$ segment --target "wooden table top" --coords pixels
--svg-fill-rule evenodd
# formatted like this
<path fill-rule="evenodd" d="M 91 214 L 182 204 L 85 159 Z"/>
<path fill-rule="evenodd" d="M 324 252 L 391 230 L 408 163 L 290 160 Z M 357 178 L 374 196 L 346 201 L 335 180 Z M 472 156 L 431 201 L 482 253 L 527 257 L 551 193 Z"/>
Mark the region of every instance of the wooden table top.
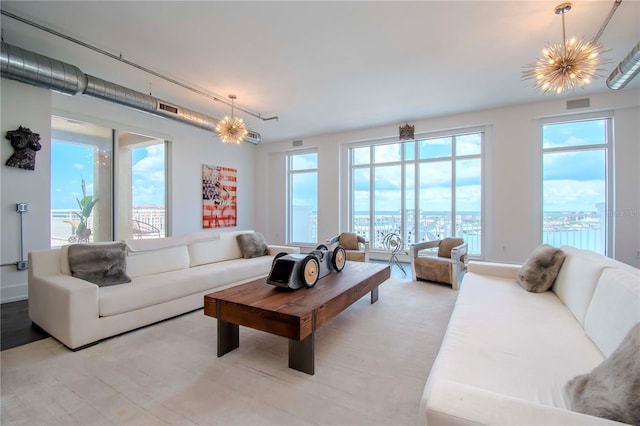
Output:
<path fill-rule="evenodd" d="M 236 324 L 245 326 L 297 340 L 302 340 L 332 318 L 369 292 L 373 290 L 390 277 L 390 267 L 382 264 L 348 261 L 341 272 L 334 272 L 320 279 L 314 287 L 291 290 L 280 288 L 266 283 L 266 277 L 212 293 L 204 296 L 204 311 L 205 315 Z"/>

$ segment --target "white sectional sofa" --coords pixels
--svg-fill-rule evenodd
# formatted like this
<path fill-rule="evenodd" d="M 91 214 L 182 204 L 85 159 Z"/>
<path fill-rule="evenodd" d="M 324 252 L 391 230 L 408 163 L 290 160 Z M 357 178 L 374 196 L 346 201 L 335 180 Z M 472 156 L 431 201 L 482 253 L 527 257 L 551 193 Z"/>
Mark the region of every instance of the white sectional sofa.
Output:
<path fill-rule="evenodd" d="M 59 249 L 31 251 L 29 255 L 28 291 L 29 295 L 29 315 L 32 321 L 71 349 L 77 349 L 105 338 L 203 307 L 205 295 L 215 290 L 239 284 L 268 274 L 274 255 L 280 252 L 299 253 L 299 248 L 284 246 L 268 245 L 268 255 L 244 259 L 236 239 L 236 235 L 254 232 L 245 231 L 219 232 L 205 231 L 181 236 L 141 240 L 127 240 L 126 273 L 131 279 L 130 283 L 102 287 L 71 275 L 67 254 L 69 245 Z"/>
<path fill-rule="evenodd" d="M 566 383 L 575 376 L 589 373 L 615 351 L 631 328 L 640 321 L 640 273 L 637 269 L 591 252 L 563 246 L 566 257 L 551 290 L 543 293 L 528 293 L 515 281 L 520 265 L 470 262 L 440 350 L 427 380 L 420 407 L 420 425 L 571 425 L 618 424 L 602 418 L 571 411 L 569 399 L 563 390 Z"/>

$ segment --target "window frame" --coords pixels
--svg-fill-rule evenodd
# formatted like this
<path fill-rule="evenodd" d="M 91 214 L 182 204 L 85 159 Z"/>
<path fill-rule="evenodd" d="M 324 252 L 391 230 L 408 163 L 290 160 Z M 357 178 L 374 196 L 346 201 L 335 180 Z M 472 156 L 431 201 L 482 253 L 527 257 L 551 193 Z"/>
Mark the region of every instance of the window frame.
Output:
<path fill-rule="evenodd" d="M 605 160 L 605 207 L 603 217 L 605 221 L 605 231 L 604 256 L 614 257 L 615 237 L 615 216 L 609 213 L 615 211 L 614 183 L 615 175 L 614 152 L 615 147 L 614 136 L 614 115 L 612 111 L 602 111 L 594 113 L 575 114 L 543 118 L 539 119 L 539 135 L 538 140 L 540 156 L 540 206 L 539 210 L 540 214 L 539 223 L 540 229 L 537 235 L 541 244 L 544 240 L 544 155 L 548 153 L 579 152 L 598 150 L 604 150 Z M 602 144 L 580 145 L 565 147 L 558 147 L 544 148 L 544 126 L 599 120 L 604 121 L 606 142 Z"/>
<path fill-rule="evenodd" d="M 315 246 L 318 242 L 318 211 L 316 211 L 315 242 L 304 242 L 294 240 L 292 227 L 293 223 L 293 207 L 292 203 L 293 199 L 293 176 L 312 172 L 316 172 L 316 206 L 318 206 L 319 167 L 319 157 L 317 148 L 306 149 L 287 152 L 285 157 L 286 173 L 286 216 L 285 220 L 286 224 L 286 244 L 303 247 L 308 246 Z M 316 158 L 316 167 L 304 169 L 292 169 L 292 164 L 294 156 L 307 155 L 310 154 L 315 154 Z"/>
<path fill-rule="evenodd" d="M 419 165 L 425 163 L 447 161 L 451 166 L 451 204 L 450 211 L 453 229 L 456 230 L 456 162 L 465 159 L 478 159 L 480 166 L 480 230 L 479 253 L 475 253 L 469 257 L 482 258 L 485 254 L 485 237 L 486 233 L 485 220 L 485 160 L 487 149 L 487 136 L 491 129 L 487 126 L 473 126 L 444 131 L 419 133 L 410 141 L 400 140 L 396 137 L 392 137 L 366 140 L 343 144 L 344 157 L 348 160 L 344 162 L 343 172 L 346 177 L 344 202 L 349 207 L 346 219 L 348 229 L 353 231 L 355 227 L 354 218 L 355 213 L 353 171 L 359 169 L 369 168 L 370 193 L 369 200 L 369 208 L 370 222 L 375 215 L 373 189 L 375 175 L 374 170 L 376 164 L 385 166 L 400 165 L 401 193 L 401 207 L 403 212 L 399 228 L 406 231 L 406 218 L 404 213 L 407 208 L 406 167 L 409 163 L 414 165 L 414 184 L 419 185 Z M 420 158 L 419 140 L 452 137 L 451 153 L 448 157 L 426 158 Z M 401 160 L 382 163 L 375 163 L 373 146 L 401 143 Z M 480 154 L 471 154 L 457 155 L 455 137 L 480 133 Z M 369 163 L 353 165 L 353 148 L 370 147 Z M 418 186 L 415 186 L 413 197 L 414 212 L 420 208 Z M 414 142 L 412 159 L 407 159 L 404 142 Z M 385 253 L 384 249 L 376 248 L 370 234 L 371 252 Z M 414 221 L 413 233 L 419 232 L 418 221 Z M 375 230 L 369 225 L 369 234 Z M 405 240 L 405 246 L 410 245 Z"/>
<path fill-rule="evenodd" d="M 172 236 L 172 188 L 173 182 L 170 178 L 172 170 L 172 143 L 173 137 L 164 133 L 148 129 L 125 125 L 98 118 L 64 110 L 60 110 L 54 108 L 50 114 L 52 121 L 54 117 L 62 119 L 77 121 L 109 129 L 111 130 L 111 147 L 112 151 L 111 166 L 111 191 L 110 195 L 111 199 L 111 242 L 120 239 L 118 211 L 120 211 L 120 205 L 118 193 L 118 189 L 122 183 L 119 175 L 116 171 L 120 168 L 119 159 L 120 151 L 119 153 L 118 140 L 119 136 L 122 132 L 142 135 L 163 141 L 164 145 L 164 162 L 165 184 L 164 190 L 165 208 L 164 215 L 165 217 L 164 232 L 166 236 Z"/>

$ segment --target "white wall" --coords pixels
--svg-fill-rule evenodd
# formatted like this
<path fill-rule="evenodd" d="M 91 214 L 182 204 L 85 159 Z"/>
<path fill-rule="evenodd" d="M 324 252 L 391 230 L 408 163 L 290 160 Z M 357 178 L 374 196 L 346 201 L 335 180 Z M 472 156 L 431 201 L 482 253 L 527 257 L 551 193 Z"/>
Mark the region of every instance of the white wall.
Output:
<path fill-rule="evenodd" d="M 422 120 L 413 122 L 416 133 L 480 126 L 487 127 L 484 171 L 485 247 L 484 256 L 486 260 L 520 263 L 541 241 L 541 139 L 539 118 L 609 110 L 614 112 L 615 168 L 615 212 L 611 212 L 616 219 L 614 256 L 624 262 L 640 268 L 640 167 L 640 93 L 636 90 L 625 90 L 618 92 L 609 91 L 590 97 L 592 107 L 566 111 L 566 99 L 556 99 L 551 96 L 540 102 L 506 107 Z M 344 163 L 344 145 L 358 141 L 397 136 L 398 124 L 304 138 L 302 149 L 317 147 L 319 156 L 319 195 L 318 232 L 320 242 L 348 226 L 344 199 L 345 183 L 341 176 L 346 176 L 347 167 Z M 284 196 L 277 188 L 286 188 L 285 154 L 293 149 L 291 140 L 259 145 L 260 174 L 269 178 L 256 180 L 256 203 L 269 213 L 256 221 L 256 229 L 260 229 L 270 241 L 284 241 L 286 216 Z"/>
<path fill-rule="evenodd" d="M 49 247 L 49 219 L 50 197 L 48 182 L 50 174 L 50 143 L 51 121 L 50 116 L 52 97 L 50 92 L 3 79 L 0 88 L 0 109 L 1 124 L 0 131 L 2 140 L 0 144 L 0 256 L 2 265 L 0 279 L 0 297 L 2 301 L 20 300 L 26 296 L 27 271 L 17 271 L 16 262 L 21 259 L 20 246 L 20 215 L 16 211 L 16 203 L 29 203 L 30 211 L 23 215 L 25 260 L 27 251 L 33 248 Z M 14 152 L 9 140 L 5 138 L 7 131 L 14 130 L 20 126 L 27 127 L 40 135 L 42 148 L 36 154 L 36 162 L 34 171 L 5 166 L 5 163 Z"/>
<path fill-rule="evenodd" d="M 1 302 L 7 302 L 27 298 L 27 271 L 17 271 L 15 263 L 19 258 L 19 214 L 15 212 L 17 202 L 28 202 L 32 210 L 25 214 L 25 251 L 49 248 L 50 240 L 50 157 L 51 114 L 92 122 L 105 126 L 162 138 L 171 141 L 171 167 L 168 180 L 171 212 L 169 223 L 172 235 L 177 235 L 202 229 L 201 220 L 201 164 L 208 164 L 236 168 L 238 172 L 238 227 L 221 229 L 252 229 L 254 225 L 254 169 L 255 145 L 247 143 L 239 145 L 221 143 L 213 133 L 188 125 L 136 111 L 119 105 L 83 96 L 66 96 L 2 78 L 1 85 L 2 122 L 0 130 L 2 134 L 0 175 L 1 181 L 0 205 L 1 223 L 0 231 L 2 264 L 12 263 L 1 268 L 0 278 Z M 28 171 L 5 166 L 5 162 L 14 151 L 5 136 L 6 131 L 16 129 L 20 124 L 41 135 L 42 150 L 37 153 L 36 171 Z"/>

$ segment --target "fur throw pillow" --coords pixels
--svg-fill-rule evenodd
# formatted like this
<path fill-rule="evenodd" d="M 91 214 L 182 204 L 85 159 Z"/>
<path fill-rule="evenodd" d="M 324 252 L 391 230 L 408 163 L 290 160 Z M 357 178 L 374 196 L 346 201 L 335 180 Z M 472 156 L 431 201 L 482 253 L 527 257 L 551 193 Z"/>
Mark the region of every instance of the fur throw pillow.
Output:
<path fill-rule="evenodd" d="M 99 287 L 127 283 L 131 282 L 130 278 L 126 273 L 126 244 L 122 242 L 104 244 L 103 243 L 81 244 L 73 244 L 68 247 L 68 260 L 70 271 L 72 276 L 95 284 Z"/>
<path fill-rule="evenodd" d="M 628 333 L 619 347 L 605 360 L 588 374 L 578 376 L 570 380 L 565 386 L 565 391 L 569 401 L 571 410 L 629 424 L 640 425 L 640 323 L 637 323 Z"/>
<path fill-rule="evenodd" d="M 268 254 L 268 247 L 266 242 L 262 234 L 257 232 L 253 233 L 249 233 L 237 235 L 236 239 L 243 257 L 245 259 L 258 257 L 263 256 Z"/>
<path fill-rule="evenodd" d="M 551 288 L 557 276 L 566 255 L 563 251 L 548 244 L 542 244 L 532 251 L 530 255 L 518 272 L 516 278 L 518 283 L 527 291 L 537 293 L 545 292 Z"/>

